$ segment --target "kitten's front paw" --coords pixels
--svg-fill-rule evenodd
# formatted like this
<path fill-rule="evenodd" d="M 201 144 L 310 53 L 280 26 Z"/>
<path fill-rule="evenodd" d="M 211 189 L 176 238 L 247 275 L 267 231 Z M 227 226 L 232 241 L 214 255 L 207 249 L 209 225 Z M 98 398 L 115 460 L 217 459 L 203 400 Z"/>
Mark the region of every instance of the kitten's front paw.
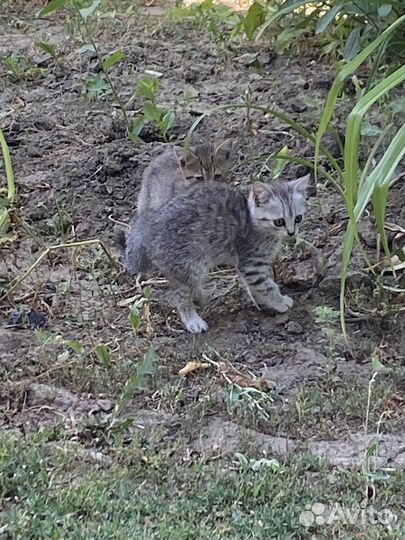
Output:
<path fill-rule="evenodd" d="M 273 302 L 271 307 L 277 311 L 281 313 L 285 313 L 288 309 L 292 308 L 293 304 L 294 304 L 293 299 L 286 295 L 284 295 L 277 299 L 277 301 Z"/>
<path fill-rule="evenodd" d="M 191 333 L 195 334 L 199 334 L 208 330 L 208 324 L 196 313 L 188 316 L 181 316 L 182 321 L 186 329 Z"/>

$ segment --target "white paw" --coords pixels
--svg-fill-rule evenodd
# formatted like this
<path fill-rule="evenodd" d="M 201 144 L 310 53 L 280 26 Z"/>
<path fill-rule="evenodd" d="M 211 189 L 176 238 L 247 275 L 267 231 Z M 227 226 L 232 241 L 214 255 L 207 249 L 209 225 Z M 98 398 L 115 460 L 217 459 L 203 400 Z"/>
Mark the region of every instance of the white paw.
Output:
<path fill-rule="evenodd" d="M 196 313 L 192 314 L 188 314 L 187 316 L 182 315 L 181 318 L 183 323 L 185 327 L 190 333 L 197 334 L 204 332 L 208 330 L 208 324 Z"/>
<path fill-rule="evenodd" d="M 286 295 L 284 295 L 277 299 L 277 301 L 273 302 L 271 307 L 277 311 L 281 313 L 285 313 L 288 309 L 292 308 L 293 304 L 294 304 L 293 299 Z"/>

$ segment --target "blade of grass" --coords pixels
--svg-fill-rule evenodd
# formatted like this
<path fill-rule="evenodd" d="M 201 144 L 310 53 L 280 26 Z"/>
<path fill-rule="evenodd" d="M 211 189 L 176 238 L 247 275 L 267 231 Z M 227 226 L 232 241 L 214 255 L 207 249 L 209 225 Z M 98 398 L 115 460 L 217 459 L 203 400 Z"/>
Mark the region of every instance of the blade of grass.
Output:
<path fill-rule="evenodd" d="M 350 260 L 353 249 L 355 237 L 355 232 L 354 232 L 356 228 L 351 221 L 349 221 L 344 239 L 344 243 L 342 257 L 341 282 L 340 293 L 340 319 L 343 336 L 347 340 L 346 326 L 345 321 L 345 300 L 346 282 Z"/>
<path fill-rule="evenodd" d="M 16 195 L 16 191 L 13 171 L 11 159 L 8 145 L 3 133 L 0 127 L 0 143 L 2 151 L 5 169 L 6 173 L 7 187 L 7 195 L 8 207 L 14 204 Z M 9 219 L 9 210 L 10 209 L 6 208 L 1 211 L 0 216 L 0 232 L 3 231 Z"/>
<path fill-rule="evenodd" d="M 355 106 L 349 115 L 347 123 L 344 153 L 345 173 L 343 178 L 346 190 L 346 200 L 351 212 L 356 203 L 358 192 L 358 170 L 359 146 L 361 131 L 361 126 L 364 116 L 367 111 L 374 103 L 391 89 L 401 83 L 405 78 L 405 65 L 401 67 L 384 79 L 362 97 Z"/>
<path fill-rule="evenodd" d="M 365 180 L 361 190 L 356 204 L 354 210 L 354 221 L 358 222 L 371 198 L 374 189 L 379 183 L 383 184 L 387 182 L 388 186 L 399 162 L 405 153 L 405 126 L 402 126 L 395 136 L 381 159 L 377 165 Z"/>
<path fill-rule="evenodd" d="M 346 337 L 345 319 L 345 290 L 349 264 L 353 247 L 357 232 L 357 223 L 363 214 L 367 204 L 373 199 L 373 205 L 377 223 L 377 227 L 382 239 L 384 249 L 389 256 L 388 244 L 384 225 L 385 223 L 385 212 L 389 188 L 391 180 L 397 166 L 402 158 L 405 154 L 405 125 L 396 133 L 396 135 L 376 167 L 365 180 L 358 198 L 353 214 L 353 220 L 350 220 L 347 228 L 342 258 L 342 264 L 340 298 L 341 323 L 343 335 Z M 377 187 L 377 193 L 373 198 L 373 194 Z"/>
<path fill-rule="evenodd" d="M 119 271 L 119 266 L 103 241 L 96 239 L 89 240 L 85 240 L 51 246 L 45 249 L 28 269 L 24 273 L 21 277 L 15 278 L 8 289 L 0 293 L 0 300 L 9 297 L 14 290 L 25 281 L 25 280 L 40 264 L 48 255 L 50 253 L 54 251 L 66 248 L 73 248 L 91 245 L 98 245 L 103 251 L 112 265 L 112 267 Z"/>
<path fill-rule="evenodd" d="M 342 89 L 345 79 L 353 74 L 364 61 L 371 55 L 374 50 L 384 42 L 397 27 L 405 21 L 405 15 L 404 15 L 391 24 L 387 29 L 353 59 L 342 68 L 337 75 L 328 95 L 318 129 L 315 146 L 315 164 L 319 159 L 321 145 L 321 141 L 327 129 L 335 111 L 335 106 L 338 96 Z M 316 167 L 315 172 L 316 175 Z"/>
<path fill-rule="evenodd" d="M 313 1 L 309 0 L 304 0 L 299 2 L 298 2 L 281 9 L 280 9 L 268 16 L 258 32 L 255 39 L 259 40 L 262 35 L 267 29 L 270 25 L 278 19 L 292 12 L 297 8 L 304 5 L 309 4 L 313 4 Z"/>
<path fill-rule="evenodd" d="M 394 126 L 391 124 L 386 126 L 374 144 L 368 156 L 361 175 L 359 182 L 359 191 L 363 187 L 364 181 L 368 174 L 374 158 L 382 142 L 390 130 Z"/>
<path fill-rule="evenodd" d="M 390 185 L 394 172 L 400 161 L 405 154 L 405 125 L 397 133 L 384 155 L 377 168 L 376 179 L 372 196 L 372 202 L 376 220 L 377 229 L 380 235 L 384 250 L 387 257 L 391 260 L 391 254 L 389 249 L 385 226 L 385 217 Z"/>

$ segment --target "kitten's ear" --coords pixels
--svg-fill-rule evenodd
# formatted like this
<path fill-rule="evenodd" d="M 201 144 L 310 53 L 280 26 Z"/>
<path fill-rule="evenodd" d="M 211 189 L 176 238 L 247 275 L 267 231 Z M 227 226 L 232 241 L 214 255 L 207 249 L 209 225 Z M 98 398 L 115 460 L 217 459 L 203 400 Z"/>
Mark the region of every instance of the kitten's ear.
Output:
<path fill-rule="evenodd" d="M 261 182 L 255 182 L 251 188 L 250 195 L 253 199 L 256 205 L 256 206 L 260 206 L 268 202 L 271 196 L 271 192 L 265 184 Z"/>
<path fill-rule="evenodd" d="M 310 174 L 301 177 L 295 180 L 291 181 L 292 186 L 294 190 L 295 191 L 305 195 L 306 189 L 308 188 L 310 180 Z"/>
<path fill-rule="evenodd" d="M 234 144 L 232 139 L 225 139 L 225 140 L 218 142 L 215 147 L 215 154 L 220 153 L 228 160 L 231 156 L 233 148 L 233 144 Z"/>

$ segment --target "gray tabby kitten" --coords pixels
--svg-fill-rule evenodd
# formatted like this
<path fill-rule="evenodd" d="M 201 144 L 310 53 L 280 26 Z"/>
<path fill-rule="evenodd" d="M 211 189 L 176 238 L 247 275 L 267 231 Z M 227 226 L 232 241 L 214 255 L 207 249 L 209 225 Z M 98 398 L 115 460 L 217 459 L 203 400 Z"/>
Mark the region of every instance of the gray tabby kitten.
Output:
<path fill-rule="evenodd" d="M 231 139 L 219 142 L 199 144 L 192 146 L 187 149 L 179 146 L 171 147 L 162 152 L 144 171 L 141 188 L 138 198 L 137 210 L 139 215 L 149 209 L 155 209 L 159 208 L 179 192 L 185 189 L 194 181 L 203 180 L 210 181 L 222 176 L 228 171 L 231 165 L 232 143 Z"/>
<path fill-rule="evenodd" d="M 125 240 L 122 234 L 121 244 L 125 249 L 124 266 L 130 274 L 140 274 L 151 261 L 168 280 L 174 291 L 174 300 L 184 326 L 189 332 L 198 333 L 208 330 L 208 325 L 197 313 L 193 300 L 203 303 L 206 296 L 202 284 L 210 269 L 220 265 L 230 265 L 236 267 L 258 306 L 272 308 L 281 313 L 285 312 L 294 305 L 290 297 L 281 294 L 278 285 L 272 280 L 270 264 L 279 252 L 283 237 L 296 234 L 306 209 L 305 192 L 309 179 L 308 175 L 293 181 L 277 181 L 270 184 L 256 183 L 251 187 L 248 197 L 225 184 L 213 182 L 194 185 L 171 200 L 158 211 L 150 211 L 141 216 L 132 225 Z"/>

